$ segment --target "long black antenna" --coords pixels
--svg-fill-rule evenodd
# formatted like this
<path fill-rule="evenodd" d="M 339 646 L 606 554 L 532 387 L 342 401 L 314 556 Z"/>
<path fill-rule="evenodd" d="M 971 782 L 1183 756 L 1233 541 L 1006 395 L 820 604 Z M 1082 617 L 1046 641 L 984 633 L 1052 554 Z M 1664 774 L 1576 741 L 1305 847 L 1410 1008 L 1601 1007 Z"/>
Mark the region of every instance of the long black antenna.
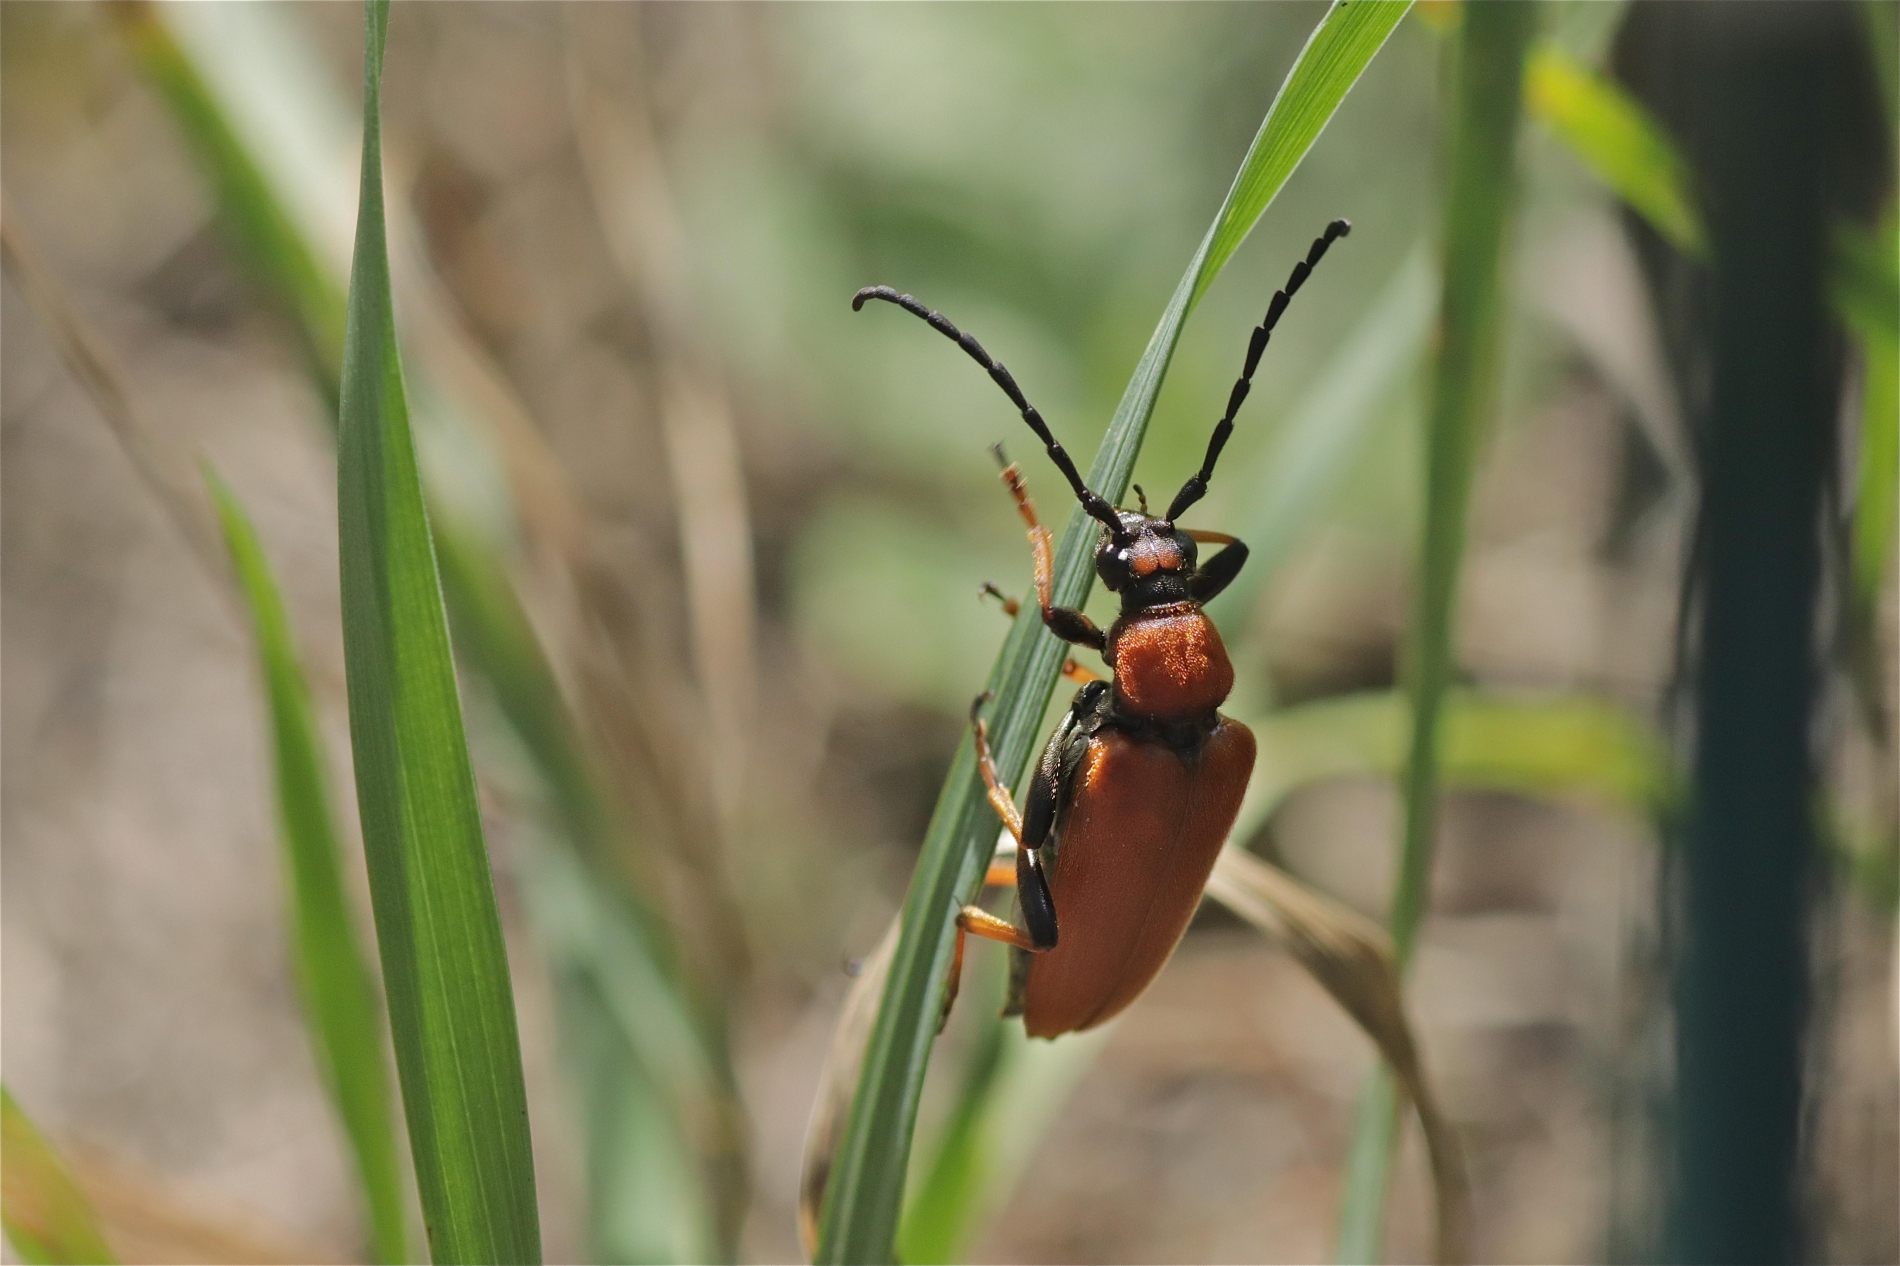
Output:
<path fill-rule="evenodd" d="M 1186 482 L 1169 507 L 1166 518 L 1171 523 L 1204 496 L 1215 465 L 1233 429 L 1234 417 L 1250 391 L 1251 381 L 1272 333 L 1294 294 L 1298 291 L 1333 241 L 1348 235 L 1351 227 L 1348 220 L 1336 219 L 1329 224 L 1322 235 L 1314 241 L 1305 258 L 1295 265 L 1284 288 L 1274 294 L 1263 322 L 1252 332 L 1243 372 L 1232 390 L 1224 415 L 1215 428 L 1203 463 L 1198 473 Z"/>
<path fill-rule="evenodd" d="M 901 293 L 888 286 L 874 286 L 859 290 L 853 300 L 853 311 L 861 310 L 866 300 L 877 299 L 892 303 L 913 314 L 956 343 L 986 371 L 1019 410 L 1023 419 L 1043 442 L 1051 459 L 1067 479 L 1086 512 L 1104 524 L 1117 544 L 1125 544 L 1129 538 L 1115 509 L 1103 498 L 1088 488 L 1073 461 L 1053 435 L 1038 411 L 1029 404 L 1009 371 L 991 357 L 974 337 L 961 331 L 943 315 L 926 307 L 909 294 Z"/>

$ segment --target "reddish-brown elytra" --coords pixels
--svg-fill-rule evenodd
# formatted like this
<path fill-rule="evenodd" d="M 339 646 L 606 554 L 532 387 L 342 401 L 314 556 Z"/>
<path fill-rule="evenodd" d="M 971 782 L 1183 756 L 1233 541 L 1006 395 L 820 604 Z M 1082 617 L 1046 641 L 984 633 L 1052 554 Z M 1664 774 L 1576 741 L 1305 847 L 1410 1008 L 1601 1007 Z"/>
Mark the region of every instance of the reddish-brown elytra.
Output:
<path fill-rule="evenodd" d="M 899 305 L 959 344 L 1009 396 L 1090 515 L 1102 524 L 1094 564 L 1105 586 L 1122 597 L 1121 616 L 1104 632 L 1079 610 L 1053 605 L 1051 535 L 1039 522 L 1017 466 L 1005 466 L 1004 476 L 1029 531 L 1042 621 L 1061 639 L 1102 652 L 1111 676 L 1103 681 L 1070 660 L 1064 672 L 1085 682 L 1040 757 L 1021 813 L 996 774 L 977 700 L 972 709 L 979 763 L 992 805 L 1017 843 L 1014 865 L 991 868 L 988 883 L 1016 885 L 1022 926 L 971 905 L 962 908 L 944 1014 L 956 996 L 966 933 L 1004 942 L 1016 949 L 1007 1014 L 1022 1014 L 1029 1035 L 1048 1038 L 1097 1026 L 1133 1003 L 1159 973 L 1187 928 L 1245 793 L 1256 753 L 1252 733 L 1217 711 L 1233 685 L 1233 670 L 1218 631 L 1201 608 L 1233 580 L 1247 557 L 1246 545 L 1225 534 L 1178 528 L 1175 521 L 1202 496 L 1273 330 L 1285 308 L 1332 242 L 1350 232 L 1347 220 L 1335 220 L 1314 243 L 1251 336 L 1243 369 L 1197 473 L 1186 482 L 1162 516 L 1116 508 L 1092 490 L 1005 368 L 942 315 L 887 287 L 866 288 L 854 298 L 854 310 L 873 298 Z M 1197 542 L 1225 547 L 1200 564 Z"/>

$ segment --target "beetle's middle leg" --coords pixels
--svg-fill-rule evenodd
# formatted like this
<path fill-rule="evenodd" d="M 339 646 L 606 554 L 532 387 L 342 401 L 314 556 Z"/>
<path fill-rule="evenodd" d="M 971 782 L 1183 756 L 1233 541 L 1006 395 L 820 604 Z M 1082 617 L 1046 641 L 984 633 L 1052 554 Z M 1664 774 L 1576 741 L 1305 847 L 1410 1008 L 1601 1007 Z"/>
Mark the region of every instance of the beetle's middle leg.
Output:
<path fill-rule="evenodd" d="M 1031 838 L 1026 838 L 1023 816 L 1018 810 L 1008 788 L 1001 783 L 989 745 L 987 724 L 976 712 L 989 697 L 987 693 L 978 697 L 971 708 L 979 770 L 986 786 L 989 802 L 1017 844 L 1013 877 L 1026 926 L 1021 928 L 975 905 L 967 904 L 958 911 L 955 950 L 939 1027 L 945 1022 L 958 993 L 967 935 L 973 934 L 1034 953 L 1054 949 L 1058 938 L 1054 904 L 1038 851 L 1047 836 L 1053 807 L 1054 785 L 1047 789 L 1050 805 L 1044 809 L 1043 769 L 1039 767 L 1031 792 Z M 992 864 L 986 874 L 986 883 L 1010 882 L 1001 865 Z"/>

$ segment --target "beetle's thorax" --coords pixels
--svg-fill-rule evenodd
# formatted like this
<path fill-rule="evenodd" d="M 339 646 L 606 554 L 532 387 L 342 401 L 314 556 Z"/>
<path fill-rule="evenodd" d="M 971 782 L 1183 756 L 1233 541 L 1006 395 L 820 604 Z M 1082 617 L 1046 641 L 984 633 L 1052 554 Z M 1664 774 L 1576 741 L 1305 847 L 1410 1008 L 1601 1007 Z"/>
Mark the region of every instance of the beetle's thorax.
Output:
<path fill-rule="evenodd" d="M 1116 710 L 1137 717 L 1170 722 L 1211 715 L 1231 692 L 1235 675 L 1218 630 L 1196 602 L 1185 600 L 1172 604 L 1145 607 L 1122 616 L 1107 633 L 1106 657 L 1113 670 Z"/>

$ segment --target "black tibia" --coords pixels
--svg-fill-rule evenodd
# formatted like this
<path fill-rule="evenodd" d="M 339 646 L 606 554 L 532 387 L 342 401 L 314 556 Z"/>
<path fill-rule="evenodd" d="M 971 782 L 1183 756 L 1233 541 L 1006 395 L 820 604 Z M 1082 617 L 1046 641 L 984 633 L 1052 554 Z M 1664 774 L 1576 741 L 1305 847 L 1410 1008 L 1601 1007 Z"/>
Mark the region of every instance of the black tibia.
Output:
<path fill-rule="evenodd" d="M 1232 390 L 1224 415 L 1215 428 L 1203 463 L 1198 473 L 1186 482 L 1170 506 L 1166 517 L 1171 523 L 1203 496 L 1221 452 L 1232 432 L 1234 417 L 1250 391 L 1251 381 L 1272 333 L 1293 295 L 1298 291 L 1333 241 L 1350 233 L 1350 223 L 1343 218 L 1329 223 L 1322 235 L 1314 241 L 1305 258 L 1295 265 L 1284 288 L 1274 294 L 1263 322 L 1251 334 L 1243 371 Z"/>
<path fill-rule="evenodd" d="M 1058 937 L 1057 917 L 1054 903 L 1038 852 L 1025 847 L 1017 851 L 1017 890 L 1024 923 L 1034 951 L 1041 952 L 1055 948 Z"/>
<path fill-rule="evenodd" d="M 875 286 L 861 289 L 853 299 L 854 311 L 861 310 L 864 303 L 873 298 L 892 303 L 913 314 L 956 343 L 985 370 L 1018 409 L 1023 419 L 1044 444 L 1050 457 L 1067 479 L 1079 501 L 1090 515 L 1103 523 L 1117 540 L 1125 539 L 1125 532 L 1113 507 L 1103 498 L 1088 488 L 1071 457 L 1055 438 L 1040 414 L 1026 399 L 1009 371 L 986 352 L 975 338 L 961 331 L 941 314 L 926 307 L 910 295 L 901 293 L 888 286 Z"/>
<path fill-rule="evenodd" d="M 1190 595 L 1196 602 L 1205 603 L 1224 590 L 1238 574 L 1248 557 L 1248 548 L 1243 542 L 1235 541 L 1200 565 L 1190 578 L 1188 584 Z"/>

